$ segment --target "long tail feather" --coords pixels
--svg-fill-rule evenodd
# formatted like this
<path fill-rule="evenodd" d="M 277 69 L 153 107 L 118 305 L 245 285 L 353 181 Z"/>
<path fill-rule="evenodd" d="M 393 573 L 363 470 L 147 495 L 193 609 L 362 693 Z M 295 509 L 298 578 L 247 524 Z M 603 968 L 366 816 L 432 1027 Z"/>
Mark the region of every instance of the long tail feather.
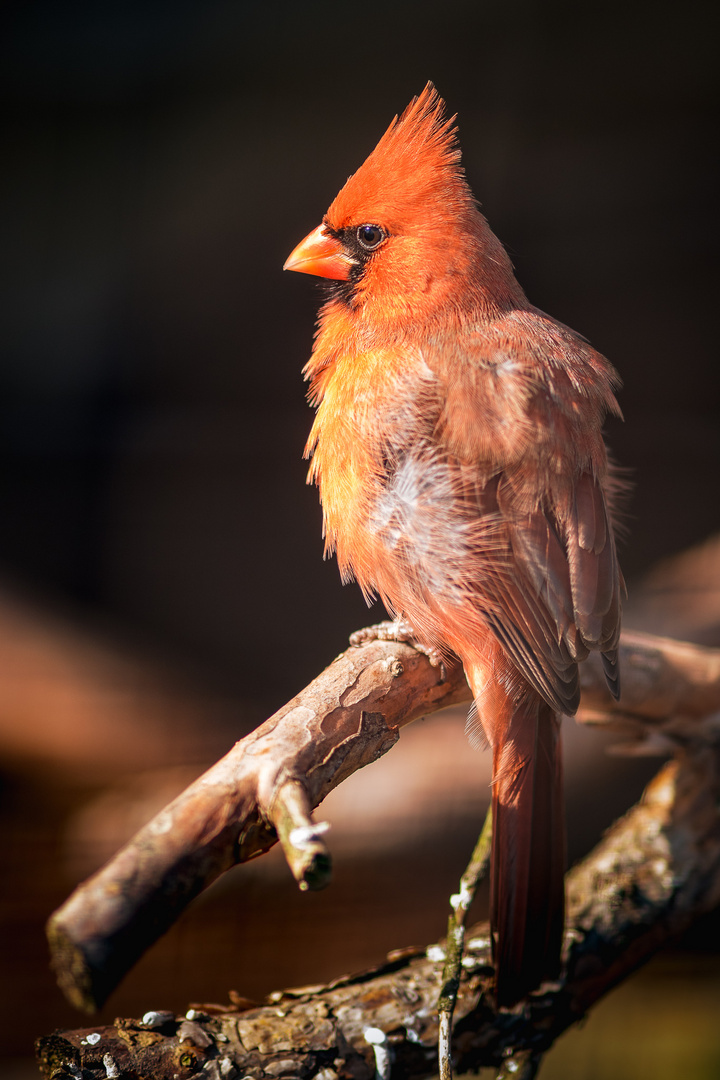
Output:
<path fill-rule="evenodd" d="M 497 1005 L 511 1006 L 544 980 L 558 975 L 564 919 L 565 832 L 559 721 L 550 706 L 532 692 L 517 702 L 507 701 L 513 715 L 495 728 L 499 735 L 493 747 L 493 836 L 491 882 L 491 919 L 495 952 Z"/>

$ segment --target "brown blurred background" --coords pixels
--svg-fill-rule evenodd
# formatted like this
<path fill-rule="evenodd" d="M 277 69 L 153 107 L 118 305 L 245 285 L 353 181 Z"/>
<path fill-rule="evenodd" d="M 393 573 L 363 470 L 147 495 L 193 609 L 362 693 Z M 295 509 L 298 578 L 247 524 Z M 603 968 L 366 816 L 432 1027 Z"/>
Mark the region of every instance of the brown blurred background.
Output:
<path fill-rule="evenodd" d="M 282 263 L 387 126 L 430 77 L 458 114 L 468 177 L 533 302 L 582 332 L 621 370 L 626 422 L 607 431 L 616 458 L 633 470 L 635 484 L 622 560 L 631 586 L 629 622 L 720 645 L 719 559 L 710 555 L 679 606 L 669 604 L 669 571 L 646 582 L 650 567 L 717 532 L 720 431 L 714 318 L 717 292 L 717 49 L 711 4 L 468 2 L 185 0 L 90 4 L 28 1 L 7 8 L 0 44 L 4 288 L 0 377 L 0 818 L 2 833 L 0 1076 L 29 1077 L 32 1036 L 82 1021 L 64 1004 L 47 970 L 42 923 L 69 891 L 186 782 L 317 673 L 343 646 L 349 631 L 372 620 L 356 588 L 341 588 L 335 564 L 323 563 L 318 498 L 304 483 L 302 449 L 310 421 L 301 378 L 320 294 L 311 279 L 281 273 Z M 348 783 L 320 812 L 333 823 L 336 882 L 325 894 L 300 897 L 276 854 L 219 882 L 147 957 L 110 1002 L 103 1017 L 224 999 L 228 988 L 256 997 L 282 984 L 313 982 L 380 959 L 385 950 L 442 934 L 447 896 L 462 869 L 486 801 L 487 763 L 466 746 L 459 715 L 416 725 L 389 758 Z M 720 1075 L 717 926 L 710 920 L 616 995 L 548 1059 L 543 1076 L 641 1076 Z M 577 858 L 637 795 L 656 764 L 605 757 L 598 736 L 568 729 L 571 853 Z"/>

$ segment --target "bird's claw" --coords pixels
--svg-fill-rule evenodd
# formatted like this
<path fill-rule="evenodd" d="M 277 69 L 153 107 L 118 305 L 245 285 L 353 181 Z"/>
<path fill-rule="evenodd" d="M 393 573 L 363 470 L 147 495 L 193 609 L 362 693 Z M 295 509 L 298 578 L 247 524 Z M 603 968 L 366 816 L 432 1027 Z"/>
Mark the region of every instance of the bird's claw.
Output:
<path fill-rule="evenodd" d="M 427 657 L 432 667 L 439 669 L 442 681 L 446 680 L 446 669 L 443 657 L 437 649 L 418 640 L 412 627 L 404 619 L 386 620 L 351 633 L 349 640 L 351 645 L 356 647 L 374 640 L 399 642 L 408 644 Z"/>

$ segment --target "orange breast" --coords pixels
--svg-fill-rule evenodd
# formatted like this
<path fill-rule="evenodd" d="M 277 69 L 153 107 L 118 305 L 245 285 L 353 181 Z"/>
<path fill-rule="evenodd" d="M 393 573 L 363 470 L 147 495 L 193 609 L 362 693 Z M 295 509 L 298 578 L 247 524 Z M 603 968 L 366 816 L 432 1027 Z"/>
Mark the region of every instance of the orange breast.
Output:
<path fill-rule="evenodd" d="M 365 590 L 372 588 L 374 574 L 380 555 L 370 522 L 375 504 L 383 489 L 390 458 L 398 456 L 417 439 L 417 423 L 427 424 L 413 407 L 414 393 L 407 375 L 408 359 L 389 350 L 378 349 L 357 355 L 344 355 L 334 363 L 332 373 L 327 377 L 308 444 L 308 450 L 313 456 L 308 479 L 318 484 L 324 511 L 326 548 L 336 551 L 343 578 L 354 575 Z"/>

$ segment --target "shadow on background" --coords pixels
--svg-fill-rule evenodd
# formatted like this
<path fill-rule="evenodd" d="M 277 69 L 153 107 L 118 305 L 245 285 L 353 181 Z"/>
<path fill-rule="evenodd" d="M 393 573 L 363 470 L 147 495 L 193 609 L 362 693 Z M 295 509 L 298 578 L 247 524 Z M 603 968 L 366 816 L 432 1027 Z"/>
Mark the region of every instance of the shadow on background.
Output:
<path fill-rule="evenodd" d="M 78 1023 L 48 976 L 42 922 L 73 886 L 162 801 L 316 674 L 341 648 L 351 630 L 372 620 L 356 588 L 341 588 L 335 565 L 323 563 L 317 495 L 304 485 L 303 445 L 310 423 L 301 377 L 320 294 L 312 281 L 279 270 L 292 247 L 316 223 L 345 178 L 359 165 L 393 117 L 431 77 L 458 116 L 466 170 L 532 301 L 589 337 L 619 367 L 626 423 L 607 432 L 617 460 L 633 469 L 636 485 L 622 561 L 631 583 L 656 561 L 716 531 L 720 434 L 714 317 L 717 292 L 716 58 L 708 5 L 509 3 L 366 2 L 146 2 L 139 4 L 14 3 L 0 49 L 3 114 L 4 306 L 0 391 L 0 666 L 0 812 L 5 840 L 2 899 L 3 951 L 2 1054 L 22 1059 L 35 1035 Z M 464 862 L 487 789 L 483 763 L 464 746 L 459 720 L 419 738 L 440 792 L 458 786 L 458 804 L 427 792 L 388 811 L 388 821 L 410 816 L 420 823 L 414 832 L 398 825 L 398 850 L 377 849 L 377 832 L 336 844 L 337 882 L 323 896 L 299 898 L 276 857 L 217 884 L 143 962 L 109 1006 L 107 1016 L 224 997 L 228 988 L 259 995 L 283 983 L 312 982 L 379 959 L 385 949 L 441 934 L 445 900 Z M 579 855 L 639 791 L 650 765 L 587 764 L 579 754 L 573 849 Z M 675 995 L 684 978 L 718 995 L 718 963 L 703 958 L 702 976 L 690 965 L 652 983 Z M 574 1076 L 622 1076 L 597 1056 Z M 346 813 L 361 818 L 378 797 L 377 789 Z M 455 751 L 433 766 L 439 739 Z"/>

